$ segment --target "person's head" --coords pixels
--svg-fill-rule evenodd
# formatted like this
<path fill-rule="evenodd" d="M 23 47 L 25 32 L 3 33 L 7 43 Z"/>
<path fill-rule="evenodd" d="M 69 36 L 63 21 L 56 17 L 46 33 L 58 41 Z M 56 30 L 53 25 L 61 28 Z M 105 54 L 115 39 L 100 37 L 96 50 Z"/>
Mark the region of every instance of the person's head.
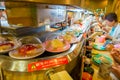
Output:
<path fill-rule="evenodd" d="M 106 24 L 111 27 L 113 27 L 118 21 L 118 19 L 116 13 L 110 13 L 105 16 Z"/>

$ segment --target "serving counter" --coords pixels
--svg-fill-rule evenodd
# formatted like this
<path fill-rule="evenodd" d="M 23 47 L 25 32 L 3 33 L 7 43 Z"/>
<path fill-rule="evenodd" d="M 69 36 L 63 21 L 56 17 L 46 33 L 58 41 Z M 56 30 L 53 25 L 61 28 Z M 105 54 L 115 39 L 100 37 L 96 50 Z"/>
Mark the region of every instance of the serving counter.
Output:
<path fill-rule="evenodd" d="M 16 59 L 9 57 L 9 55 L 7 53 L 2 55 L 0 55 L 0 62 L 1 66 L 0 64 L 1 70 L 0 74 L 1 76 L 1 80 L 17 80 L 15 79 L 22 80 L 27 80 L 25 79 L 32 80 L 49 80 L 48 77 L 49 79 L 49 74 L 52 72 L 56 73 L 64 70 L 66 71 L 73 76 L 76 76 L 72 74 L 75 74 L 70 72 L 75 72 L 73 71 L 76 66 L 81 65 L 77 63 L 80 62 L 79 59 L 82 56 L 84 48 L 83 48 L 85 40 L 84 41 L 83 34 L 80 34 L 78 38 L 79 38 L 79 42 L 72 44 L 71 45 L 70 49 L 66 51 L 58 53 L 53 53 L 45 51 L 44 53 L 39 56 L 36 57 L 31 59 Z M 38 35 L 34 35 L 37 36 L 38 38 Z M 81 71 L 76 72 L 78 73 Z M 81 68 L 80 66 L 79 69 Z M 79 79 L 79 76 L 78 77 Z"/>

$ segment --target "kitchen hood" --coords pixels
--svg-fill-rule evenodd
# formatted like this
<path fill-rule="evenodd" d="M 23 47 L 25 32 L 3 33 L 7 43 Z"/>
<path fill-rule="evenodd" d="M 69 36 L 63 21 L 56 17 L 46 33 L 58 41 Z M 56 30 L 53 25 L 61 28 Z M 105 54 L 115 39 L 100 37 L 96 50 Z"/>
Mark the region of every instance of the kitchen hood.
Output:
<path fill-rule="evenodd" d="M 5 0 L 7 3 L 12 2 L 13 3 L 17 3 L 15 2 L 20 3 L 24 3 L 22 2 L 27 3 L 41 4 L 49 4 L 53 5 L 51 4 L 56 5 L 61 5 L 72 6 L 78 8 L 82 8 L 90 10 L 94 10 L 100 8 L 102 9 L 106 7 L 107 5 L 108 7 L 108 1 L 114 1 L 112 0 Z M 9 6 L 13 6 L 15 5 L 11 5 Z"/>
<path fill-rule="evenodd" d="M 81 0 L 4 0 L 7 2 L 30 2 L 35 3 L 48 4 L 54 4 L 57 5 L 55 4 L 60 5 L 69 5 L 76 6 L 80 6 L 81 2 Z"/>

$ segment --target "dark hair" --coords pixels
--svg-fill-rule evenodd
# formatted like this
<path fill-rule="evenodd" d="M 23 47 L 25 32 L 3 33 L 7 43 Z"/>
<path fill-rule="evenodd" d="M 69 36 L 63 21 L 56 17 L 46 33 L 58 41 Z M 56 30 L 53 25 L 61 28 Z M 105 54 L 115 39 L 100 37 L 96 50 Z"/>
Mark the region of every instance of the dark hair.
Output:
<path fill-rule="evenodd" d="M 105 18 L 107 20 L 111 22 L 113 21 L 117 22 L 118 21 L 117 16 L 117 14 L 115 13 L 110 13 L 106 15 Z"/>

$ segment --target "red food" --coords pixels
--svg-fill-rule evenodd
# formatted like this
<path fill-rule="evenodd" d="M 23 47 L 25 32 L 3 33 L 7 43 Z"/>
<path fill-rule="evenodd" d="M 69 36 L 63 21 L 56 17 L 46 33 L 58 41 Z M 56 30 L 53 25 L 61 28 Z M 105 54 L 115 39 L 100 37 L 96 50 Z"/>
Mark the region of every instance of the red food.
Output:
<path fill-rule="evenodd" d="M 11 48 L 15 45 L 12 43 L 5 42 L 6 43 L 1 43 L 0 46 L 0 51 L 12 49 Z"/>
<path fill-rule="evenodd" d="M 18 49 L 20 50 L 18 50 L 21 55 L 26 55 L 27 53 L 28 52 L 37 48 L 36 46 L 28 44 L 29 45 L 23 45 L 23 46 Z"/>
<path fill-rule="evenodd" d="M 83 72 L 82 76 L 82 80 L 92 80 L 92 75 L 87 72 Z"/>
<path fill-rule="evenodd" d="M 3 43 L 1 44 L 0 45 L 1 46 L 10 45 L 12 47 L 15 45 L 12 43 Z"/>

